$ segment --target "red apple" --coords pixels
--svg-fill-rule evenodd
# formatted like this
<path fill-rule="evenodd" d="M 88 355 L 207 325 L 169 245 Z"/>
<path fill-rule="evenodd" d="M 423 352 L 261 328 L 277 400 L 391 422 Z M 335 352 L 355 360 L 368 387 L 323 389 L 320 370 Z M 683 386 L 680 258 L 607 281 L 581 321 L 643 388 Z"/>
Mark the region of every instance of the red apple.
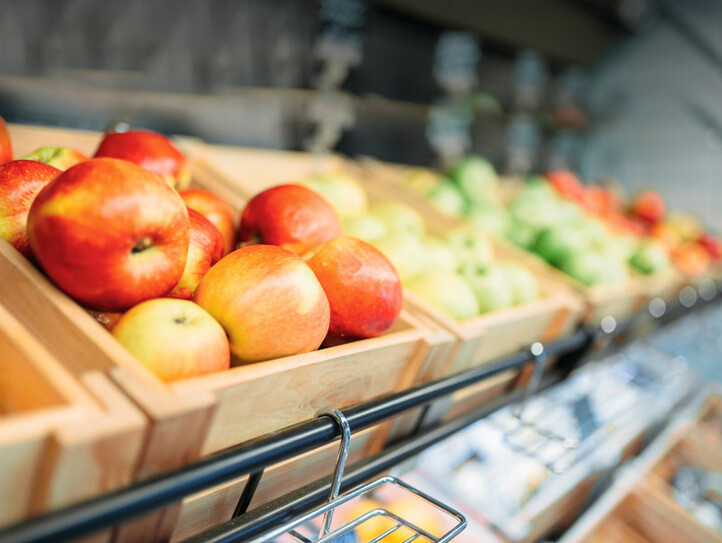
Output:
<path fill-rule="evenodd" d="M 28 214 L 32 203 L 40 191 L 61 173 L 58 169 L 40 162 L 28 160 L 16 160 L 0 164 L 0 235 L 8 241 L 26 257 L 31 257 L 32 253 L 28 242 L 26 230 Z"/>
<path fill-rule="evenodd" d="M 62 173 L 37 196 L 28 216 L 28 236 L 32 250 L 42 268 L 61 289 L 89 308 L 107 311 L 121 311 L 145 300 L 167 294 L 180 280 L 185 265 L 189 242 L 189 221 L 186 207 L 179 195 L 157 175 L 127 161 L 103 158 L 83 162 Z"/>
<path fill-rule="evenodd" d="M 97 158 L 104 157 L 123 159 L 134 163 L 150 171 L 159 175 L 175 188 L 180 189 L 187 187 L 190 181 L 191 174 L 190 167 L 186 158 L 174 144 L 164 135 L 149 131 L 130 131 L 126 132 L 106 134 L 93 156 Z"/>
<path fill-rule="evenodd" d="M 302 254 L 343 234 L 343 226 L 334 208 L 321 196 L 314 191 L 299 185 L 287 184 L 270 188 L 258 194 L 249 201 L 242 213 L 240 227 L 240 241 L 244 243 L 259 243 L 277 245 L 298 254 Z"/>
<path fill-rule="evenodd" d="M 189 299 L 202 278 L 208 271 L 222 256 L 224 242 L 218 229 L 202 215 L 192 209 L 188 209 L 190 224 L 190 235 L 188 253 L 182 277 L 176 286 L 168 293 L 167 297 Z"/>
<path fill-rule="evenodd" d="M 162 298 L 145 301 L 137 305 L 126 312 L 112 329 L 113 336 L 142 363 L 164 381 L 168 382 L 228 369 L 230 365 L 230 353 L 228 340 L 222 327 L 205 311 L 191 301 Z"/>
<path fill-rule="evenodd" d="M 255 362 L 312 351 L 319 347 L 328 331 L 330 315 L 329 303 L 322 288 L 311 269 L 299 256 L 279 247 L 267 245 L 253 245 L 236 250 L 219 261 L 202 279 L 193 296 L 193 300 L 206 310 L 222 325 L 229 337 L 232 353 L 239 363 Z"/>
<path fill-rule="evenodd" d="M 8 131 L 4 120 L 0 115 L 0 164 L 9 161 L 13 159 L 13 154 L 12 147 Z"/>
<path fill-rule="evenodd" d="M 22 159 L 39 161 L 54 167 L 62 171 L 64 171 L 73 166 L 90 158 L 75 149 L 65 147 L 55 146 L 44 146 L 23 157 Z"/>
<path fill-rule="evenodd" d="M 377 249 L 365 241 L 349 236 L 341 236 L 322 246 L 307 262 L 320 282 L 329 301 L 331 313 L 329 336 L 330 340 L 374 337 L 386 331 L 395 323 L 401 310 L 402 304 L 402 287 L 397 273 L 387 258 Z"/>
<path fill-rule="evenodd" d="M 221 233 L 225 242 L 223 254 L 227 254 L 235 249 L 235 224 L 234 226 L 235 213 L 231 205 L 220 197 L 208 191 L 199 189 L 187 189 L 179 192 L 186 204 L 188 208 L 193 209 L 206 217 Z"/>
<path fill-rule="evenodd" d="M 646 191 L 637 196 L 631 206 L 631 212 L 638 217 L 650 223 L 657 223 L 666 215 L 666 206 L 664 200 L 660 194 L 654 191 Z"/>
<path fill-rule="evenodd" d="M 585 188 L 574 173 L 568 170 L 552 170 L 547 173 L 546 177 L 558 193 L 562 196 L 581 202 L 584 198 Z"/>
<path fill-rule="evenodd" d="M 705 232 L 698 241 L 698 244 L 704 248 L 708 253 L 711 259 L 715 261 L 722 258 L 722 240 L 709 232 Z"/>

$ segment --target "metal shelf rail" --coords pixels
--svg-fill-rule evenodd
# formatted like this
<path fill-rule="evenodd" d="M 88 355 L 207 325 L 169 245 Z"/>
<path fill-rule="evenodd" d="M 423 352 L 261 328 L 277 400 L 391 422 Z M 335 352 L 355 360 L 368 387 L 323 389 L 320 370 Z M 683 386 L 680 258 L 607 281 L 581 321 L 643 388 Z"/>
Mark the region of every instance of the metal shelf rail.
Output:
<path fill-rule="evenodd" d="M 189 541 L 242 541 L 321 503 L 328 497 L 330 480 L 324 479 L 251 512 L 245 513 L 265 468 L 331 443 L 340 437 L 337 425 L 327 418 L 321 417 L 228 449 L 191 464 L 98 498 L 50 513 L 1 530 L 0 543 L 53 542 L 77 539 L 125 522 L 181 500 L 185 497 L 242 476 L 251 475 L 236 509 L 233 519 Z M 543 379 L 538 378 L 541 372 L 535 371 L 528 389 L 518 389 L 470 414 L 463 415 L 432 429 L 421 431 L 422 424 L 418 425 L 412 437 L 352 466 L 343 479 L 342 489 L 348 489 L 381 473 L 506 404 L 529 397 L 536 387 L 544 388 L 563 379 L 590 351 L 611 346 L 625 338 L 643 320 L 653 319 L 657 328 L 722 299 L 716 286 L 713 290 L 687 292 L 673 308 L 660 310 L 654 299 L 648 307 L 624 322 L 616 323 L 613 318 L 595 329 L 581 328 L 571 335 L 541 346 L 537 343 L 528 351 L 523 351 L 490 364 L 343 410 L 352 434 L 389 419 L 407 410 L 428 405 L 433 401 L 509 370 L 521 370 L 531 363 L 538 370 L 547 356 L 560 358 L 553 373 Z"/>

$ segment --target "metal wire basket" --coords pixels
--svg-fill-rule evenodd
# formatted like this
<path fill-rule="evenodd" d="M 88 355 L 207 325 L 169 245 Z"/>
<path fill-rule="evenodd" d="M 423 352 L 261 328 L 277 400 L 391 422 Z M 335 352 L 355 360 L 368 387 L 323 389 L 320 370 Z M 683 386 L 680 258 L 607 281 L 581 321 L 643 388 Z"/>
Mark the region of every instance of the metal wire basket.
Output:
<path fill-rule="evenodd" d="M 350 440 L 350 427 L 345 417 L 340 411 L 333 409 L 323 409 L 317 413 L 317 417 L 325 416 L 335 420 L 342 432 L 341 443 L 330 494 L 327 502 L 311 511 L 269 531 L 250 541 L 250 543 L 270 543 L 279 541 L 283 537 L 301 543 L 338 543 L 344 537 L 367 522 L 377 522 L 381 517 L 388 520 L 390 527 L 370 540 L 359 543 L 379 543 L 392 534 L 397 535 L 399 530 L 404 530 L 404 534 L 410 534 L 403 543 L 422 542 L 430 542 L 445 543 L 450 541 L 466 528 L 467 521 L 462 514 L 425 493 L 392 476 L 385 476 L 355 488 L 339 496 L 340 485 L 348 455 Z M 453 525 L 447 532 L 440 536 L 432 534 L 412 522 L 397 515 L 383 507 L 378 507 L 348 521 L 331 531 L 331 524 L 335 510 L 340 506 L 353 500 L 373 493 L 387 485 L 399 488 L 414 499 L 418 499 L 420 505 L 424 503 L 432 507 L 448 518 Z M 317 519 L 322 519 L 322 526 L 317 535 L 304 535 L 299 529 L 304 528 L 308 531 L 308 526 Z"/>

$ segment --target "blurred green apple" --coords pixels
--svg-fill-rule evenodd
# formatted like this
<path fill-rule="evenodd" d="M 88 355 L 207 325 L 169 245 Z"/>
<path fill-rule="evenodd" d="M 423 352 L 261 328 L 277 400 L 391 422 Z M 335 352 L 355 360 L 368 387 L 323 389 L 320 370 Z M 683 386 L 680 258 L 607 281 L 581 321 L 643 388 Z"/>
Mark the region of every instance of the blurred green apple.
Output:
<path fill-rule="evenodd" d="M 559 264 L 559 268 L 573 278 L 587 286 L 592 286 L 600 283 L 601 275 L 601 270 L 605 265 L 604 259 L 602 254 L 596 251 L 580 251 L 570 253 L 563 258 Z"/>
<path fill-rule="evenodd" d="M 611 243 L 612 236 L 608 230 L 601 221 L 586 216 L 582 221 L 575 225 L 575 229 L 583 235 L 589 245 L 600 248 L 604 247 Z"/>
<path fill-rule="evenodd" d="M 436 185 L 429 191 L 427 197 L 432 204 L 438 209 L 450 215 L 460 215 L 464 213 L 466 206 L 466 200 L 459 188 L 447 179 L 440 179 Z"/>
<path fill-rule="evenodd" d="M 384 222 L 375 215 L 367 214 L 363 214 L 357 216 L 344 219 L 344 232 L 348 235 L 359 238 L 368 242 L 372 242 L 385 237 L 388 233 L 388 228 Z"/>
<path fill-rule="evenodd" d="M 647 274 L 655 273 L 668 267 L 670 263 L 669 256 L 663 245 L 656 241 L 650 240 L 643 242 L 637 251 L 629 258 L 629 263 L 636 269 L 642 273 Z"/>
<path fill-rule="evenodd" d="M 441 269 L 434 269 L 426 272 L 409 282 L 407 286 L 409 290 L 440 311 L 454 319 L 459 320 L 467 319 L 479 314 L 479 308 L 474 292 L 469 284 L 461 277 L 452 271 Z"/>
<path fill-rule="evenodd" d="M 340 173 L 336 173 L 303 181 L 299 184 L 303 185 L 319 193 L 330 202 L 342 218 L 353 217 L 361 214 L 365 212 L 367 208 L 367 195 L 362 185 L 354 178 L 346 174 Z"/>
<path fill-rule="evenodd" d="M 513 304 L 520 304 L 527 303 L 540 298 L 539 284 L 533 274 L 526 268 L 517 264 L 507 262 L 500 264 L 511 285 L 513 296 Z"/>
<path fill-rule="evenodd" d="M 480 156 L 471 155 L 464 158 L 458 162 L 452 171 L 451 175 L 453 180 L 460 188 L 469 200 L 473 202 L 485 202 L 499 203 L 500 199 L 499 193 L 498 176 L 496 171 L 492 164 L 486 159 Z"/>
<path fill-rule="evenodd" d="M 425 227 L 424 221 L 421 215 L 409 206 L 400 202 L 386 202 L 376 205 L 371 208 L 370 213 L 385 223 L 388 229 L 390 235 L 410 235 L 418 237 L 422 237 L 424 233 Z"/>
<path fill-rule="evenodd" d="M 503 267 L 498 265 L 485 268 L 472 265 L 467 265 L 460 268 L 459 272 L 460 276 L 467 280 L 471 286 L 473 290 L 479 305 L 479 312 L 484 313 L 505 308 L 514 304 L 514 294 L 512 285 Z"/>
<path fill-rule="evenodd" d="M 373 244 L 389 259 L 396 270 L 403 284 L 429 269 L 431 264 L 429 256 L 424 245 L 418 236 L 406 234 L 392 234 L 381 239 L 374 241 Z"/>
<path fill-rule="evenodd" d="M 520 247 L 529 250 L 533 249 L 538 233 L 536 229 L 512 219 L 510 222 L 510 227 L 507 233 L 506 238 Z"/>
<path fill-rule="evenodd" d="M 580 231 L 567 225 L 557 225 L 544 230 L 538 235 L 534 247 L 536 253 L 553 265 L 557 266 L 569 255 L 576 252 L 580 252 L 587 248 L 588 244 L 585 238 Z"/>
<path fill-rule="evenodd" d="M 539 232 L 544 229 L 561 224 L 563 218 L 559 210 L 558 202 L 545 200 L 537 201 L 530 199 L 516 199 L 509 207 L 509 211 L 516 222 L 523 224 Z"/>
<path fill-rule="evenodd" d="M 569 275 L 587 286 L 622 284 L 628 280 L 629 274 L 627 263 L 612 254 L 596 250 L 586 250 L 567 255 L 560 264 L 560 269 Z"/>
<path fill-rule="evenodd" d="M 446 235 L 444 240 L 449 247 L 454 251 L 459 266 L 472 265 L 476 267 L 485 268 L 492 264 L 494 257 L 493 248 L 486 234 L 478 228 L 472 227 L 462 227 L 454 230 Z"/>
<path fill-rule="evenodd" d="M 423 242 L 430 260 L 432 267 L 437 268 L 455 271 L 458 265 L 458 260 L 454 251 L 445 243 L 441 239 L 434 237 L 425 237 Z"/>
<path fill-rule="evenodd" d="M 502 206 L 486 203 L 475 203 L 469 209 L 467 216 L 471 222 L 489 234 L 499 237 L 507 237 L 511 228 L 511 219 L 507 210 Z"/>

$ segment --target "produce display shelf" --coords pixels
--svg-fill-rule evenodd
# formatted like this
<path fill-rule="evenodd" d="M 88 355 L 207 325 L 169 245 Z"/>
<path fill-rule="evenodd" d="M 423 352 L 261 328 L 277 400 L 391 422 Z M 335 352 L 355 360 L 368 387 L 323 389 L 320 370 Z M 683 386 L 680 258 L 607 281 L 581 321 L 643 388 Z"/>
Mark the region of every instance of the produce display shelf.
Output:
<path fill-rule="evenodd" d="M 209 456 L 202 460 L 107 495 L 12 526 L 0 532 L 0 542 L 47 541 L 68 540 L 81 537 L 166 506 L 194 493 L 207 489 L 236 477 L 249 474 L 257 481 L 262 475 L 264 468 L 331 443 L 338 438 L 338 429 L 332 421 L 323 418 L 312 420 Z M 509 369 L 520 369 L 540 359 L 529 351 L 523 351 L 490 364 L 343 410 L 353 433 L 392 418 L 409 409 L 425 405 L 444 396 L 491 378 Z M 416 454 L 428 446 L 452 434 L 500 406 L 524 397 L 527 391 L 523 387 L 468 415 L 462 415 L 428 431 L 420 432 L 421 424 L 417 425 L 415 436 L 395 445 L 351 468 L 343 483 L 346 488 L 380 473 L 397 463 Z M 308 495 L 303 489 L 245 515 L 243 504 L 250 503 L 250 495 L 255 485 L 249 484 L 236 511 L 238 516 L 230 521 L 194 538 L 195 541 L 223 541 L 240 540 L 269 526 L 269 522 L 277 522 L 311 504 L 311 498 L 327 496 L 327 484 L 318 492 Z M 551 342 L 543 346 L 547 356 L 561 358 L 553 373 L 539 383 L 543 387 L 559 380 L 595 347 L 622 341 L 647 314 L 647 309 L 622 322 L 603 321 L 600 328 L 581 328 L 569 336 Z M 722 298 L 716 291 L 713 295 L 699 296 L 688 303 L 682 302 L 657 317 L 657 328 L 718 301 Z"/>

